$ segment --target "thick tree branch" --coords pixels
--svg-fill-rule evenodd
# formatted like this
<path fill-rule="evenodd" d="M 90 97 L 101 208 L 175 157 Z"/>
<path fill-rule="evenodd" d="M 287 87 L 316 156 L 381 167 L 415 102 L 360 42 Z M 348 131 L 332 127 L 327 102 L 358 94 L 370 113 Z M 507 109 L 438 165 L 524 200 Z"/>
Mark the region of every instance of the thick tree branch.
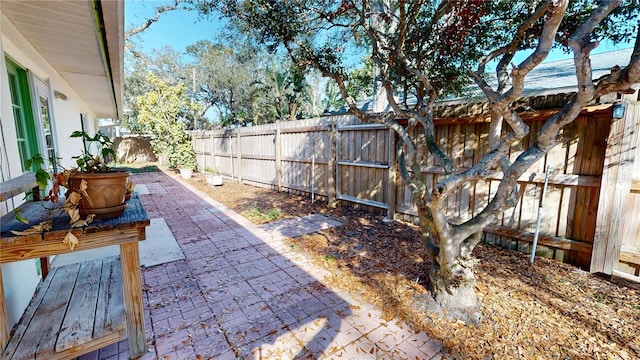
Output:
<path fill-rule="evenodd" d="M 615 8 L 617 4 L 605 0 L 600 3 L 598 10 L 593 12 L 580 26 L 570 39 L 570 44 L 574 52 L 574 61 L 576 65 L 576 77 L 578 81 L 577 93 L 558 113 L 546 120 L 538 132 L 536 142 L 528 149 L 522 153 L 508 170 L 498 188 L 495 196 L 488 205 L 476 217 L 456 228 L 464 234 L 471 234 L 476 226 L 484 227 L 494 220 L 495 215 L 511 205 L 506 201 L 511 187 L 516 184 L 519 177 L 532 165 L 539 160 L 552 148 L 557 144 L 557 135 L 560 128 L 575 120 L 583 108 L 594 98 L 596 93 L 591 78 L 592 74 L 590 65 L 589 54 L 596 44 L 588 41 L 589 36 L 600 22 Z M 629 64 L 625 69 L 625 75 L 629 81 L 617 82 L 613 88 L 628 89 L 640 80 L 640 58 L 638 49 L 638 41 L 636 38 L 636 48 Z M 618 74 L 611 74 L 608 78 L 622 79 L 622 71 Z M 603 86 L 603 91 L 607 88 Z"/>
<path fill-rule="evenodd" d="M 521 44 L 525 34 L 537 21 L 545 15 L 549 7 L 549 3 L 546 1 L 540 5 L 530 17 L 519 26 L 511 42 L 504 46 L 491 52 L 487 55 L 480 59 L 478 67 L 477 74 L 481 75 L 485 73 L 485 68 L 487 63 L 501 55 L 506 55 L 510 54 L 511 59 L 515 52 Z M 501 59 L 501 64 L 505 59 Z"/>
<path fill-rule="evenodd" d="M 174 0 L 173 4 L 164 6 L 160 6 L 156 7 L 156 12 L 153 18 L 148 19 L 142 24 L 134 28 L 127 31 L 124 36 L 124 40 L 127 41 L 133 36 L 138 34 L 144 31 L 148 28 L 154 23 L 157 22 L 163 13 L 180 9 L 187 9 L 179 6 L 186 1 L 182 0 Z"/>

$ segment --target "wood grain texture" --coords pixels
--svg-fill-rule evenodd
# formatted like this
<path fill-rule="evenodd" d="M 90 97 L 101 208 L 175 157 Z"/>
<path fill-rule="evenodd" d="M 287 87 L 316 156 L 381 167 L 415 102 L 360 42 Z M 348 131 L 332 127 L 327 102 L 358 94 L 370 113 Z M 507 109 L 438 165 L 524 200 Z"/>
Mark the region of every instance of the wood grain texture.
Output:
<path fill-rule="evenodd" d="M 3 354 L 3 359 L 31 359 L 35 357 L 51 359 L 70 359 L 126 338 L 124 302 L 128 305 L 132 319 L 126 318 L 127 322 L 143 326 L 129 326 L 130 348 L 140 356 L 146 349 L 142 302 L 141 277 L 139 261 L 138 241 L 146 238 L 145 227 L 151 223 L 137 194 L 129 202 L 127 209 L 123 215 L 115 219 L 99 220 L 81 229 L 71 230 L 80 239 L 75 251 L 117 244 L 126 244 L 121 246 L 122 256 L 128 264 L 120 267 L 120 261 L 109 260 L 104 263 L 100 260 L 53 269 L 39 287 L 34 298 L 17 327 Z M 68 217 L 60 212 L 53 211 L 52 231 L 28 236 L 16 236 L 10 233 L 12 227 L 22 229 L 11 213 L 2 218 L 2 238 L 0 242 L 0 263 L 45 257 L 72 251 L 61 241 L 68 230 Z M 32 221 L 52 216 L 38 203 L 25 203 L 23 215 Z M 0 314 L 7 311 L 4 297 L 0 297 Z M 129 283 L 127 296 L 123 295 L 123 281 Z M 6 320 L 1 325 L 6 328 Z"/>
<path fill-rule="evenodd" d="M 139 248 L 137 243 L 126 243 L 120 245 L 122 273 L 123 281 L 124 303 L 126 317 L 127 331 L 129 342 L 129 348 L 130 356 L 134 358 L 140 356 L 146 352 L 146 343 L 145 326 L 143 312 L 142 283 L 142 278 L 140 268 Z"/>
<path fill-rule="evenodd" d="M 14 359 L 24 359 L 53 356 L 58 334 L 61 328 L 70 298 L 72 294 L 75 282 L 80 268 L 80 264 L 74 264 L 60 268 L 51 275 L 51 282 L 42 300 L 32 314 L 31 318 L 27 321 L 22 321 L 27 325 L 12 357 Z"/>
<path fill-rule="evenodd" d="M 252 157 L 262 161 L 275 161 L 275 141 L 268 142 L 263 139 L 272 138 L 277 130 L 281 133 L 282 190 L 304 195 L 310 194 L 309 170 L 310 156 L 315 155 L 318 185 L 315 189 L 320 194 L 327 194 L 328 200 L 339 198 L 346 203 L 354 199 L 354 206 L 368 206 L 361 199 L 387 204 L 388 215 L 411 221 L 415 214 L 415 199 L 397 173 L 394 182 L 391 172 L 398 169 L 389 169 L 386 165 L 391 163 L 387 154 L 395 152 L 388 129 L 378 124 L 360 124 L 356 121 L 336 116 L 328 119 L 274 124 L 259 128 L 235 129 L 231 132 L 213 131 L 209 137 L 215 140 L 212 148 L 237 146 L 236 141 L 223 140 L 230 134 L 242 133 L 243 157 Z M 602 176 L 603 165 L 611 119 L 611 104 L 604 104 L 586 107 L 577 119 L 563 128 L 561 142 L 518 179 L 521 195 L 516 207 L 498 218 L 495 225 L 513 225 L 522 230 L 533 231 L 547 165 L 552 167 L 542 224 L 542 235 L 591 242 L 596 234 L 595 220 L 599 217 L 600 187 L 605 181 Z M 489 150 L 488 141 L 489 117 L 485 114 L 436 119 L 435 139 L 460 170 L 466 170 L 478 162 Z M 449 217 L 467 219 L 479 213 L 490 201 L 502 176 L 501 170 L 494 168 L 489 173 L 489 180 L 472 181 L 454 190 L 446 203 L 446 212 Z M 531 128 L 530 134 L 514 145 L 509 152 L 509 159 L 513 161 L 536 139 L 536 131 L 542 126 L 543 120 L 558 110 L 543 110 L 533 113 L 522 114 L 523 118 Z M 419 162 L 428 191 L 446 175 L 440 165 L 421 143 L 416 147 Z M 590 254 L 567 250 L 560 257 L 581 266 L 589 266 Z M 274 180 L 252 171 L 251 183 L 274 187 Z M 423 129 L 418 126 L 410 130 L 414 137 L 423 137 Z M 319 180 L 320 173 L 326 174 L 326 183 Z M 252 166 L 258 169 L 262 164 L 255 162 Z M 491 234 L 502 239 L 506 236 Z M 220 151 L 229 157 L 230 152 Z M 324 156 L 319 155 L 328 148 Z M 336 123 L 334 130 L 330 123 Z"/>
<path fill-rule="evenodd" d="M 61 326 L 55 346 L 55 352 L 59 352 L 74 347 L 92 340 L 96 309 L 98 298 L 100 282 L 100 275 L 103 265 L 102 261 L 88 261 L 81 264 L 75 284 L 67 306 L 72 310 L 66 313 Z"/>
<path fill-rule="evenodd" d="M 124 310 L 122 304 L 122 281 L 119 256 L 82 263 L 52 269 L 50 276 L 39 287 L 36 295 L 27 309 L 3 355 L 2 359 L 31 359 L 36 358 L 59 359 L 71 359 L 126 338 Z"/>
<path fill-rule="evenodd" d="M 103 264 L 103 269 L 100 275 L 100 284 L 94 324 L 93 329 L 94 337 L 97 338 L 107 336 L 112 333 L 120 333 L 120 339 L 126 339 L 125 314 L 123 296 L 122 273 L 120 261 L 120 257 L 116 257 L 111 261 L 105 261 Z"/>
<path fill-rule="evenodd" d="M 543 235 L 539 235 L 538 241 L 539 245 L 565 250 L 577 251 L 577 252 L 590 254 L 592 248 L 591 244 L 576 241 L 572 240 Z M 532 242 L 533 240 L 534 234 L 529 232 L 510 228 L 502 226 L 496 226 L 492 225 L 484 228 L 484 232 L 493 234 L 528 242 Z"/>
<path fill-rule="evenodd" d="M 590 267 L 590 272 L 603 272 L 609 275 L 618 261 L 620 248 L 622 240 L 620 235 L 622 230 L 625 206 L 631 187 L 631 176 L 635 153 L 631 148 L 639 143 L 637 135 L 639 124 L 627 118 L 613 120 L 607 142 L 602 179 L 597 211 L 598 216 L 595 228 L 594 249 Z"/>
<path fill-rule="evenodd" d="M 9 342 L 10 336 L 9 323 L 7 311 L 5 306 L 0 306 L 0 350 L 3 350 Z M 2 269 L 0 265 L 0 301 L 4 302 L 5 297 L 4 292 L 4 287 L 2 279 Z"/>
<path fill-rule="evenodd" d="M 0 183 L 0 202 L 5 201 L 13 197 L 21 194 L 28 191 L 32 190 L 37 194 L 38 183 L 37 185 L 35 174 L 30 172 L 28 172 L 9 180 Z"/>

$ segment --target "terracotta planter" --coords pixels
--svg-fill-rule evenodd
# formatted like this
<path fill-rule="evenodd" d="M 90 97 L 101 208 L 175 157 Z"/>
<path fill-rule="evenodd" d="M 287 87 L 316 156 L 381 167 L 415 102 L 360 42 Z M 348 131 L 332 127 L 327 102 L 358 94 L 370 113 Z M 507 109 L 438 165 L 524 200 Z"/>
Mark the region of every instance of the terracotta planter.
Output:
<path fill-rule="evenodd" d="M 83 196 L 79 205 L 79 209 L 81 217 L 85 217 L 89 214 L 95 214 L 97 219 L 106 219 L 118 217 L 123 214 L 126 208 L 125 198 L 126 188 L 130 173 L 128 172 L 113 172 L 111 173 L 74 174 L 70 181 L 72 190 L 79 192 L 80 184 L 83 179 L 87 181 L 87 196 Z"/>

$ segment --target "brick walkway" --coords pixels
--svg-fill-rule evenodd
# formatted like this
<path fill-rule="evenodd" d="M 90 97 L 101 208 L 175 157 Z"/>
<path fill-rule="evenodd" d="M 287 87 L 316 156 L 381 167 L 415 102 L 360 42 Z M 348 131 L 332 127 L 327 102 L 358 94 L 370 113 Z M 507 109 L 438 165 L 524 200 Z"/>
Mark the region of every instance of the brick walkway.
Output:
<path fill-rule="evenodd" d="M 134 174 L 134 182 L 147 185 L 152 195 L 141 195 L 150 218 L 164 217 L 185 254 L 186 259 L 143 269 L 145 316 L 149 352 L 141 359 L 445 359 L 441 344 L 422 333 L 416 334 L 404 323 L 398 320 L 384 321 L 379 311 L 339 290 L 329 288 L 321 283 L 328 270 L 314 266 L 282 242 L 283 237 L 339 224 L 316 216 L 259 227 L 189 186 L 163 173 Z M 127 341 L 123 341 L 81 357 L 81 359 L 128 359 Z"/>

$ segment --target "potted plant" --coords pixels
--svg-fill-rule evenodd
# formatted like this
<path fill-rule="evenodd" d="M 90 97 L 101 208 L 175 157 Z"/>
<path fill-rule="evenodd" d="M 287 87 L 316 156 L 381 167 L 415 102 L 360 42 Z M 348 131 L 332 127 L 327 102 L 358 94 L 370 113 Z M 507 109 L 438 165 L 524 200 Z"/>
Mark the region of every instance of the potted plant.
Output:
<path fill-rule="evenodd" d="M 206 168 L 205 169 L 205 176 L 207 183 L 211 185 L 218 186 L 222 185 L 223 181 L 222 175 L 218 173 L 217 169 L 208 167 Z"/>
<path fill-rule="evenodd" d="M 61 186 L 66 188 L 65 201 L 62 209 L 70 216 L 70 228 L 85 226 L 95 219 L 107 219 L 117 217 L 123 214 L 126 208 L 125 195 L 128 188 L 132 190 L 134 185 L 128 181 L 131 174 L 127 171 L 113 169 L 107 165 L 108 160 L 115 157 L 115 153 L 111 139 L 99 132 L 92 137 L 83 131 L 75 131 L 71 134 L 72 138 L 82 137 L 84 141 L 84 149 L 80 155 L 74 157 L 77 166 L 52 175 L 42 168 L 44 161 L 41 155 L 37 154 L 26 161 L 27 168 L 31 168 L 35 171 L 38 184 L 41 189 L 45 189 L 51 180 L 51 187 L 47 195 L 43 198 L 43 202 L 48 201 L 55 203 L 60 201 Z M 51 225 L 45 221 L 24 232 L 12 232 L 17 235 L 44 231 Z M 63 242 L 69 245 L 72 250 L 79 241 L 72 233 L 68 232 Z M 29 223 L 18 211 L 16 215 L 17 220 Z M 93 155 L 90 151 L 91 145 L 97 145 L 97 154 Z"/>
<path fill-rule="evenodd" d="M 108 159 L 115 159 L 115 151 L 113 147 L 113 143 L 109 137 L 99 132 L 92 137 L 83 131 L 74 131 L 70 137 L 75 138 L 82 138 L 84 142 L 84 149 L 79 156 L 74 156 L 77 166 L 71 169 L 64 169 L 61 173 L 53 174 L 51 191 L 44 199 L 54 202 L 59 202 L 60 187 L 66 188 L 65 199 L 65 209 L 69 208 L 78 211 L 77 215 L 83 219 L 93 214 L 97 219 L 107 219 L 120 216 L 126 210 L 125 196 L 131 174 L 127 171 L 113 169 L 107 165 Z M 97 147 L 96 154 L 92 154 L 90 150 L 92 146 Z M 39 169 L 36 174 L 37 178 L 42 176 L 37 174 L 45 170 Z M 74 221 L 75 216 L 70 211 L 70 215 Z"/>
<path fill-rule="evenodd" d="M 190 142 L 181 142 L 176 145 L 173 153 L 169 154 L 170 162 L 175 164 L 176 168 L 180 171 L 181 177 L 184 179 L 188 179 L 192 177 L 193 171 L 196 167 L 196 161 L 194 153 Z"/>

